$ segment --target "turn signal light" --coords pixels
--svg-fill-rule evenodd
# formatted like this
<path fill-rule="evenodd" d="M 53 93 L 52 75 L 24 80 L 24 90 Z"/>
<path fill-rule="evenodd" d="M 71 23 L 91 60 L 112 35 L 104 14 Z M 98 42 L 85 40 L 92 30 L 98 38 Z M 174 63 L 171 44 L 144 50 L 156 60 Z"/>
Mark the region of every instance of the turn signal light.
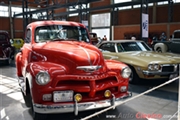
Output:
<path fill-rule="evenodd" d="M 74 97 L 77 102 L 81 101 L 82 99 L 82 95 L 80 94 L 76 94 Z"/>
<path fill-rule="evenodd" d="M 106 90 L 104 93 L 104 96 L 107 98 L 111 96 L 111 91 L 110 90 Z"/>

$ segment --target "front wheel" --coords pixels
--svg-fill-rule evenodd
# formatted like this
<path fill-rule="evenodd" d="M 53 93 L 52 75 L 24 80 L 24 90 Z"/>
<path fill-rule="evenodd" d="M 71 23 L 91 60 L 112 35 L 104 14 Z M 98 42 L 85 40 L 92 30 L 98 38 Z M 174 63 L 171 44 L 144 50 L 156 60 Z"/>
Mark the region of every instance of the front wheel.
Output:
<path fill-rule="evenodd" d="M 33 103 L 32 100 L 32 96 L 30 94 L 31 102 L 31 108 L 33 120 L 46 120 L 47 116 L 47 114 L 41 114 L 34 111 Z"/>
<path fill-rule="evenodd" d="M 132 72 L 129 79 L 129 83 L 133 84 L 137 84 L 140 80 L 140 79 L 135 70 L 133 67 L 130 67 L 132 71 Z"/>
<path fill-rule="evenodd" d="M 31 107 L 31 98 L 29 93 L 25 95 L 23 91 L 21 89 L 21 92 L 23 96 L 25 103 L 25 104 L 27 107 Z"/>
<path fill-rule="evenodd" d="M 162 49 L 160 47 L 155 50 L 159 53 L 162 53 Z"/>
<path fill-rule="evenodd" d="M 13 60 L 9 57 L 7 61 L 6 59 L 6 65 L 11 65 L 12 61 Z"/>
<path fill-rule="evenodd" d="M 32 107 L 32 115 L 34 120 L 46 120 L 47 119 L 47 115 L 45 114 L 36 113 L 33 109 Z"/>

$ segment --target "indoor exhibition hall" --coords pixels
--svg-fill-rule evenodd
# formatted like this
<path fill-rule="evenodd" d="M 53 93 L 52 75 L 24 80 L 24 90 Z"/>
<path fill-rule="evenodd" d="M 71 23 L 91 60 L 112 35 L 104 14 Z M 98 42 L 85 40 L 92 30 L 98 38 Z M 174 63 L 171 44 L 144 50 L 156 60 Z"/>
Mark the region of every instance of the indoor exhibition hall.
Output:
<path fill-rule="evenodd" d="M 0 120 L 180 120 L 180 98 L 179 94 L 180 82 L 180 17 L 179 13 L 180 9 L 180 0 L 0 0 Z"/>

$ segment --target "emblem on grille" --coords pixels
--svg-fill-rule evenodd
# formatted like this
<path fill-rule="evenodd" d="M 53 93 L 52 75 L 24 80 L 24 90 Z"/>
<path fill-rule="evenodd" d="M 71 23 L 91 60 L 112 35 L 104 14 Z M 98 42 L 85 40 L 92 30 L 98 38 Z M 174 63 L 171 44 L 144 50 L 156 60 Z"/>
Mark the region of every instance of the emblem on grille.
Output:
<path fill-rule="evenodd" d="M 93 72 L 103 67 L 101 66 L 79 66 L 75 69 L 81 70 L 84 70 L 86 72 Z"/>

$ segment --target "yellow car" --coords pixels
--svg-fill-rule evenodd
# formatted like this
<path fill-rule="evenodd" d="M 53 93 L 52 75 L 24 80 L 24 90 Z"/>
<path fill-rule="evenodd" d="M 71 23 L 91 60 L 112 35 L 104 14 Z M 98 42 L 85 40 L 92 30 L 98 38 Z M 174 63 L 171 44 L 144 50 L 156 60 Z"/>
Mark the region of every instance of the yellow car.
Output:
<path fill-rule="evenodd" d="M 129 81 L 131 83 L 138 83 L 140 78 L 145 79 L 156 79 L 167 78 L 172 79 L 173 77 L 177 77 L 179 72 L 178 67 L 179 69 L 178 65 L 180 64 L 180 56 L 179 54 L 167 53 L 158 53 L 154 51 L 151 50 L 146 43 L 142 41 L 130 40 L 115 40 L 113 41 L 104 41 L 98 45 L 97 46 L 98 48 L 102 50 L 104 58 L 107 59 L 111 59 L 120 61 L 125 63 L 131 68 L 132 72 L 132 73 L 131 77 Z"/>
<path fill-rule="evenodd" d="M 20 38 L 15 38 L 10 40 L 11 44 L 11 45 L 15 47 L 15 49 L 19 49 L 23 46 L 24 42 L 24 40 Z"/>

